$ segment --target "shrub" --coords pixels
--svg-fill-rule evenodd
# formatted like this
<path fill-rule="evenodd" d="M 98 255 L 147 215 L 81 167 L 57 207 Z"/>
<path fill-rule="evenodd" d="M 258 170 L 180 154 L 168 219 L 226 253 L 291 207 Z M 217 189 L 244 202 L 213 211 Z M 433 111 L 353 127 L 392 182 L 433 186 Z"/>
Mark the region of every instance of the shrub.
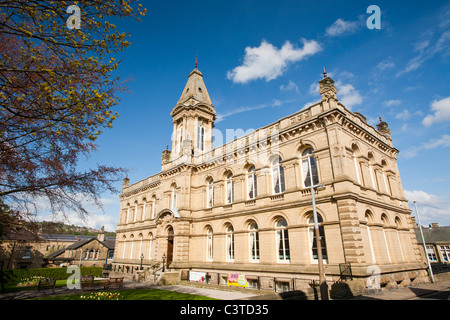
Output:
<path fill-rule="evenodd" d="M 21 282 L 34 277 L 41 278 L 54 278 L 57 280 L 66 280 L 71 274 L 67 272 L 67 267 L 61 268 L 47 268 L 25 269 L 20 269 L 4 270 L 4 278 L 5 282 L 10 283 L 16 283 Z M 95 277 L 100 277 L 102 274 L 102 267 L 80 267 L 81 275 L 91 275 Z"/>

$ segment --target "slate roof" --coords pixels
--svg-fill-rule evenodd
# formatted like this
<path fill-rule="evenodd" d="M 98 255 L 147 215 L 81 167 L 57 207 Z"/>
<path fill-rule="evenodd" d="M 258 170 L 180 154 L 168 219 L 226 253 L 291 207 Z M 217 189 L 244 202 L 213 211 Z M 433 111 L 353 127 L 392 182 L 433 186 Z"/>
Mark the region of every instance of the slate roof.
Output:
<path fill-rule="evenodd" d="M 442 227 L 433 227 L 425 228 L 427 227 L 422 227 L 424 238 L 426 243 L 430 244 L 435 243 L 441 243 L 445 242 L 450 243 L 450 226 L 444 226 Z M 419 228 L 415 228 L 415 233 L 419 244 L 423 244 L 422 239 Z"/>

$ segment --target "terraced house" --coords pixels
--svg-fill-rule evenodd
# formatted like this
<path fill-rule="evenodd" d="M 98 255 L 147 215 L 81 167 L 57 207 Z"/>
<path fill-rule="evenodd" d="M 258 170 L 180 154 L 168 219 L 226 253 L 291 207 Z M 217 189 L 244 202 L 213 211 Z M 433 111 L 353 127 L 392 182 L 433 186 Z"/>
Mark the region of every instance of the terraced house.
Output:
<path fill-rule="evenodd" d="M 117 272 L 132 273 L 142 265 L 144 269 L 154 261 L 162 261 L 164 255 L 168 270 L 197 272 L 213 283 L 226 284 L 228 274 L 245 275 L 248 287 L 285 290 L 295 289 L 318 278 L 318 253 L 313 228 L 312 189 L 316 199 L 323 260 L 327 282 L 340 279 L 342 263 L 350 266 L 353 277 L 366 278 L 371 275 L 370 266 L 377 265 L 385 281 L 410 281 L 427 274 L 419 251 L 407 201 L 404 194 L 397 164 L 398 150 L 393 146 L 388 125 L 381 120 L 376 129 L 368 124 L 364 116 L 349 110 L 339 102 L 333 80 L 324 73 L 324 78 L 319 81 L 321 101 L 288 116 L 217 147 L 213 148 L 213 135 L 216 140 L 221 133 L 214 129 L 216 113 L 203 79 L 203 74 L 196 68 L 190 73 L 180 99 L 171 112 L 173 120 L 172 147 L 162 152 L 162 167 L 159 173 L 133 184 L 124 179 L 121 197 L 121 209 L 116 238 L 116 251 L 113 269 Z M 320 184 L 326 188 L 316 188 Z"/>

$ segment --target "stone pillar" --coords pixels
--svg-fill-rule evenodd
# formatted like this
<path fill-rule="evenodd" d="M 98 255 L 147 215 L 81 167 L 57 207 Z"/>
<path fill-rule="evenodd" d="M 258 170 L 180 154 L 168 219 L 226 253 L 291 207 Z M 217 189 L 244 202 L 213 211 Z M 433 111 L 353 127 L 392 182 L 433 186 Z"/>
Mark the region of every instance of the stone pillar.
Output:
<path fill-rule="evenodd" d="M 347 263 L 357 263 L 355 264 L 365 263 L 366 261 L 364 254 L 362 238 L 360 228 L 356 206 L 356 201 L 352 199 L 343 199 L 337 201 L 338 211 L 339 216 L 340 220 L 342 239 L 345 259 Z"/>

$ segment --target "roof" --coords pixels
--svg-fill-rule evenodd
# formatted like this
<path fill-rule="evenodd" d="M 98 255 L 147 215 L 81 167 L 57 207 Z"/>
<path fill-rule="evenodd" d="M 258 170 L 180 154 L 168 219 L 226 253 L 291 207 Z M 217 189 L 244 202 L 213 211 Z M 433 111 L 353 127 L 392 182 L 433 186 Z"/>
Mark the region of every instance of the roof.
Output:
<path fill-rule="evenodd" d="M 14 230 L 10 230 L 6 235 L 0 238 L 0 240 L 7 240 L 26 241 L 44 241 L 46 240 L 36 233 L 31 231 L 28 229 L 24 227 L 19 227 Z"/>
<path fill-rule="evenodd" d="M 114 249 L 115 247 L 115 238 L 105 238 L 105 241 L 100 241 L 95 237 L 91 237 L 91 238 L 84 239 L 76 242 L 66 247 L 66 250 L 75 250 L 80 248 L 81 247 L 94 240 L 96 240 L 100 242 L 102 244 L 109 249 Z"/>
<path fill-rule="evenodd" d="M 192 104 L 195 102 L 205 104 L 211 107 L 211 112 L 215 114 L 215 110 L 212 106 L 212 102 L 203 79 L 203 75 L 198 69 L 194 69 L 189 75 L 188 80 L 179 100 L 177 105 Z M 193 99 L 193 101 L 190 100 Z"/>
<path fill-rule="evenodd" d="M 450 244 L 450 226 L 445 226 L 441 227 L 429 227 L 431 228 L 422 227 L 424 238 L 426 243 L 434 243 L 449 242 Z M 414 230 L 417 238 L 418 243 L 423 244 L 422 239 L 419 228 L 415 228 Z"/>

